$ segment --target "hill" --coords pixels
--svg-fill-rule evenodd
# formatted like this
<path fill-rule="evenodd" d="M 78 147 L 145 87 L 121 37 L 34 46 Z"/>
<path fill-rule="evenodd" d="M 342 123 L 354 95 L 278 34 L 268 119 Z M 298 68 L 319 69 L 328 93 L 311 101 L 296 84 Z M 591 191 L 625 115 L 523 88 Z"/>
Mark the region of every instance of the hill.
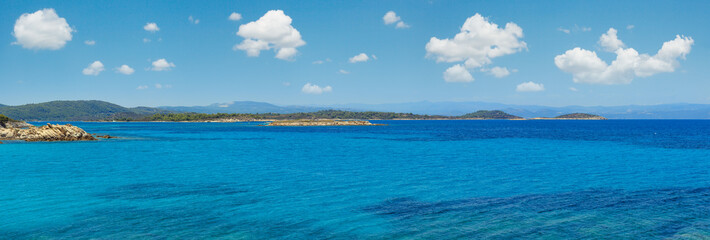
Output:
<path fill-rule="evenodd" d="M 210 114 L 215 113 L 278 113 L 284 114 L 289 113 L 310 112 L 314 112 L 329 109 L 322 107 L 294 106 L 278 106 L 270 103 L 249 101 L 235 101 L 227 103 L 217 103 L 205 106 L 163 106 L 158 108 L 165 110 L 177 112 L 185 112 L 206 113 Z"/>
<path fill-rule="evenodd" d="M 82 121 L 103 120 L 121 118 L 134 118 L 146 116 L 158 113 L 164 113 L 169 111 L 152 108 L 143 107 L 131 108 L 127 108 L 111 103 L 93 100 L 94 101 L 54 101 L 42 103 L 21 105 L 17 106 L 6 106 L 0 107 L 0 113 L 14 119 L 29 121 Z"/>
<path fill-rule="evenodd" d="M 467 119 L 523 119 L 521 117 L 509 114 L 499 110 L 487 111 L 489 110 L 480 110 L 473 113 L 464 114 L 458 118 Z"/>

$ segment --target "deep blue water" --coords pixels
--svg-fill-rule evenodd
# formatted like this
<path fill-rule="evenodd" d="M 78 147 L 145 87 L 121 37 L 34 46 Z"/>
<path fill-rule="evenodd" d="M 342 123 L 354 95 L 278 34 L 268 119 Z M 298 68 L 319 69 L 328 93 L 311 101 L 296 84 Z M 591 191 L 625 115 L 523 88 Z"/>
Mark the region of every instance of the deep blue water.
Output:
<path fill-rule="evenodd" d="M 65 142 L 43 143 L 6 142 L 0 145 L 0 239 L 316 239 L 454 239 L 585 238 L 710 239 L 710 120 L 610 120 L 605 121 L 378 121 L 388 126 L 342 127 L 263 127 L 253 123 L 72 123 L 90 132 L 119 136 L 123 138 L 88 142 Z"/>

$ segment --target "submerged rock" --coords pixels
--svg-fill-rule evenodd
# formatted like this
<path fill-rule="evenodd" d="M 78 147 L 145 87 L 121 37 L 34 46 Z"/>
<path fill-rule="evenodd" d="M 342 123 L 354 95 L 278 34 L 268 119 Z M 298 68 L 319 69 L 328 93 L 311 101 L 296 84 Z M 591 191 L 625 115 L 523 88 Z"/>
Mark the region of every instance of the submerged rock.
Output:
<path fill-rule="evenodd" d="M 55 125 L 47 123 L 49 124 L 40 127 L 36 127 L 31 125 L 29 127 L 25 128 L 8 127 L 0 128 L 0 140 L 13 140 L 36 141 L 71 141 L 94 140 L 98 140 L 82 129 L 71 124 L 61 125 Z"/>

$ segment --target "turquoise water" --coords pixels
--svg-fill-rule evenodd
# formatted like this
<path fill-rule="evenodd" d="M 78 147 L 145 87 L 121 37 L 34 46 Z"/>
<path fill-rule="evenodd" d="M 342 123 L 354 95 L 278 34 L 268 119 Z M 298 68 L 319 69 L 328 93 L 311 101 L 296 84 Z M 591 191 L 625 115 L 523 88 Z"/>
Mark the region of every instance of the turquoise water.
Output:
<path fill-rule="evenodd" d="M 27 143 L 10 141 L 0 145 L 0 239 L 204 239 L 353 239 L 594 238 L 701 239 L 710 237 L 710 121 L 676 120 L 611 120 L 607 121 L 377 121 L 388 126 L 358 127 L 263 127 L 253 123 L 72 123 L 90 132 L 119 136 L 123 138 L 88 142 Z"/>

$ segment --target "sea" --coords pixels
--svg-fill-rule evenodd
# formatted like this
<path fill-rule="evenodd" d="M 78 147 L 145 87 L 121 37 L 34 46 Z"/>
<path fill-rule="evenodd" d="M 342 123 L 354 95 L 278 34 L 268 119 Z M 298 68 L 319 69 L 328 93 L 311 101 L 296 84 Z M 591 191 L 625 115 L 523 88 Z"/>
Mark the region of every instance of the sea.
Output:
<path fill-rule="evenodd" d="M 0 239 L 710 239 L 710 120 L 542 120 L 516 121 L 494 120 L 433 120 L 429 121 L 372 121 L 385 126 L 269 127 L 258 122 L 242 123 L 110 123 L 70 122 L 90 132 L 121 137 L 96 141 L 34 143 L 10 141 L 0 144 Z"/>

